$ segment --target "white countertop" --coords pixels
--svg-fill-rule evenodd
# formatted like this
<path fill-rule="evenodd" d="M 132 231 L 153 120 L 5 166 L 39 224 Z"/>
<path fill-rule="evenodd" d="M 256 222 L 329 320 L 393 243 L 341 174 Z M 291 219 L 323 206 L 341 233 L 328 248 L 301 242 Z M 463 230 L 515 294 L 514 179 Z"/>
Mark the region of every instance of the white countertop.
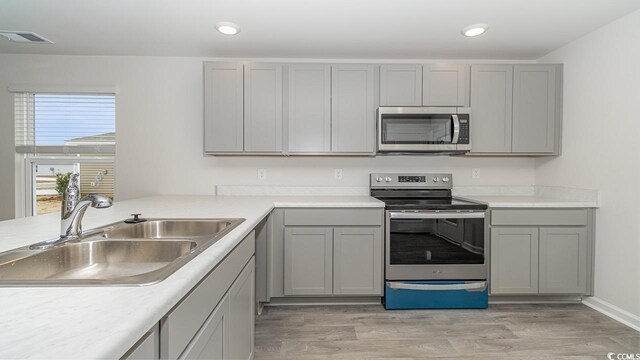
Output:
<path fill-rule="evenodd" d="M 494 195 L 495 196 L 483 195 L 476 196 L 472 195 L 467 195 L 463 196 L 457 196 L 458 198 L 470 200 L 486 204 L 491 208 L 597 208 L 598 206 L 597 202 L 593 201 L 589 201 L 573 200 L 538 196 L 530 195 L 532 196 Z"/>
<path fill-rule="evenodd" d="M 119 202 L 107 209 L 88 209 L 83 222 L 85 230 L 124 220 L 132 213 L 142 213 L 145 218 L 246 218 L 244 222 L 162 282 L 154 285 L 137 287 L 64 287 L 0 288 L 0 359 L 30 358 L 69 359 L 119 358 L 212 269 L 275 207 L 384 207 L 384 203 L 368 196 L 201 196 L 158 196 Z M 60 222 L 58 213 L 0 222 L 0 252 L 53 238 L 59 233 Z"/>

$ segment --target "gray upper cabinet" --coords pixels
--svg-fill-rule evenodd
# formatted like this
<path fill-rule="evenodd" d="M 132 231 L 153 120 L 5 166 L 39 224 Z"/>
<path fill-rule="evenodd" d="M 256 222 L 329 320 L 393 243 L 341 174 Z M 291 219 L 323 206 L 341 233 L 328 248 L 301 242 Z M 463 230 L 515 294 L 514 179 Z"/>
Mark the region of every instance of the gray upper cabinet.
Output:
<path fill-rule="evenodd" d="M 329 227 L 286 227 L 284 238 L 284 295 L 327 295 L 332 294 L 333 250 L 333 229 Z"/>
<path fill-rule="evenodd" d="M 332 72 L 331 113 L 331 132 L 332 136 L 331 151 L 335 153 L 374 153 L 375 125 L 374 90 L 374 65 L 354 65 L 342 64 L 333 66 Z"/>
<path fill-rule="evenodd" d="M 587 292 L 587 260 L 588 248 L 587 231 L 585 227 L 546 227 L 540 228 L 539 269 L 540 267 L 539 292 L 543 294 L 582 294 Z"/>
<path fill-rule="evenodd" d="M 204 152 L 243 152 L 243 64 L 234 62 L 204 62 Z"/>
<path fill-rule="evenodd" d="M 333 293 L 343 295 L 382 295 L 382 239 L 380 227 L 341 227 L 334 229 L 334 270 Z"/>
<path fill-rule="evenodd" d="M 294 64 L 288 66 L 288 107 L 287 111 L 288 131 L 288 150 L 292 153 L 327 153 L 331 151 L 331 66 L 320 64 Z"/>
<path fill-rule="evenodd" d="M 382 65 L 380 68 L 380 106 L 422 106 L 422 65 L 397 65 Z"/>
<path fill-rule="evenodd" d="M 519 227 L 506 227 L 504 228 L 492 228 L 491 233 L 491 256 L 490 267 L 491 275 L 490 285 L 492 294 L 538 294 L 538 228 Z"/>
<path fill-rule="evenodd" d="M 557 71 L 558 65 L 515 65 L 514 70 L 513 111 L 513 151 L 525 153 L 551 153 L 555 151 L 557 125 L 558 107 L 558 101 L 556 92 L 560 90 L 560 80 Z"/>
<path fill-rule="evenodd" d="M 270 63 L 246 63 L 244 67 L 244 152 L 282 152 L 283 148 L 282 136 L 283 132 L 283 65 Z"/>
<path fill-rule="evenodd" d="M 471 132 L 472 152 L 485 153 L 510 153 L 512 148 L 512 105 L 513 65 L 472 65 L 471 70 L 471 99 L 470 103 L 472 111 L 471 126 Z"/>
<path fill-rule="evenodd" d="M 472 153 L 524 155 L 560 155 L 562 106 L 562 72 L 561 65 L 536 65 L 472 65 L 471 70 L 471 109 L 472 113 L 471 128 Z"/>
<path fill-rule="evenodd" d="M 469 106 L 469 65 L 459 64 L 430 64 L 423 67 L 423 93 L 422 106 Z"/>

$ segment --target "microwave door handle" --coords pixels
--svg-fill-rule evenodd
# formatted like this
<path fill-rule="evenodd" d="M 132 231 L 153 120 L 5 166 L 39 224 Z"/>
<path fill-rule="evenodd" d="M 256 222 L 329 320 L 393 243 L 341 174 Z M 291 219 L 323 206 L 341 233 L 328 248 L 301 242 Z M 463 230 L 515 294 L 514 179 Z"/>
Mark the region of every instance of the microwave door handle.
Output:
<path fill-rule="evenodd" d="M 460 124 L 459 120 L 458 115 L 454 114 L 452 115 L 453 125 L 453 131 L 452 144 L 457 144 L 459 139 L 460 128 Z"/>

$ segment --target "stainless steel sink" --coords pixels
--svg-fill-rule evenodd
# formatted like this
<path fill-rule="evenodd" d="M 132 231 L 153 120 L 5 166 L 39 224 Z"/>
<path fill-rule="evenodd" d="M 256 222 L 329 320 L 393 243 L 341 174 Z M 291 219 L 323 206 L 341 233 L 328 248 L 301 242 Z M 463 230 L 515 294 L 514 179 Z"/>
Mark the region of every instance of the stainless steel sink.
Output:
<path fill-rule="evenodd" d="M 150 220 L 143 222 L 120 227 L 110 231 L 107 231 L 102 235 L 106 238 L 129 238 L 133 239 L 148 238 L 152 239 L 165 238 L 183 238 L 207 236 L 218 233 L 222 231 L 233 223 L 232 221 L 218 220 L 214 221 L 210 220 L 177 220 Z"/>
<path fill-rule="evenodd" d="M 75 242 L 68 242 L 58 246 L 42 250 L 32 250 L 27 246 L 0 254 L 0 286 L 88 286 L 121 285 L 146 285 L 156 283 L 163 280 L 180 268 L 246 219 L 151 219 L 146 222 L 134 224 L 121 222 L 85 232 L 91 234 Z"/>

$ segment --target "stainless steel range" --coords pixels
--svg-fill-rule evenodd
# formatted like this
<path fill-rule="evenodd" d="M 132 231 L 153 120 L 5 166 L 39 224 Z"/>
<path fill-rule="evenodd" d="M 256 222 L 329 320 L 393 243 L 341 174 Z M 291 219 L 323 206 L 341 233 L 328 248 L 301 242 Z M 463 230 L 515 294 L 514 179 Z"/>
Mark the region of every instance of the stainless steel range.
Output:
<path fill-rule="evenodd" d="M 385 245 L 385 307 L 390 308 L 441 308 L 486 307 L 487 253 L 485 226 L 486 205 L 452 197 L 453 174 L 379 174 L 370 175 L 370 194 L 385 203 L 386 212 Z M 434 302 L 430 300 L 434 295 L 440 300 Z M 473 301 L 469 301 L 467 294 L 471 295 Z"/>

